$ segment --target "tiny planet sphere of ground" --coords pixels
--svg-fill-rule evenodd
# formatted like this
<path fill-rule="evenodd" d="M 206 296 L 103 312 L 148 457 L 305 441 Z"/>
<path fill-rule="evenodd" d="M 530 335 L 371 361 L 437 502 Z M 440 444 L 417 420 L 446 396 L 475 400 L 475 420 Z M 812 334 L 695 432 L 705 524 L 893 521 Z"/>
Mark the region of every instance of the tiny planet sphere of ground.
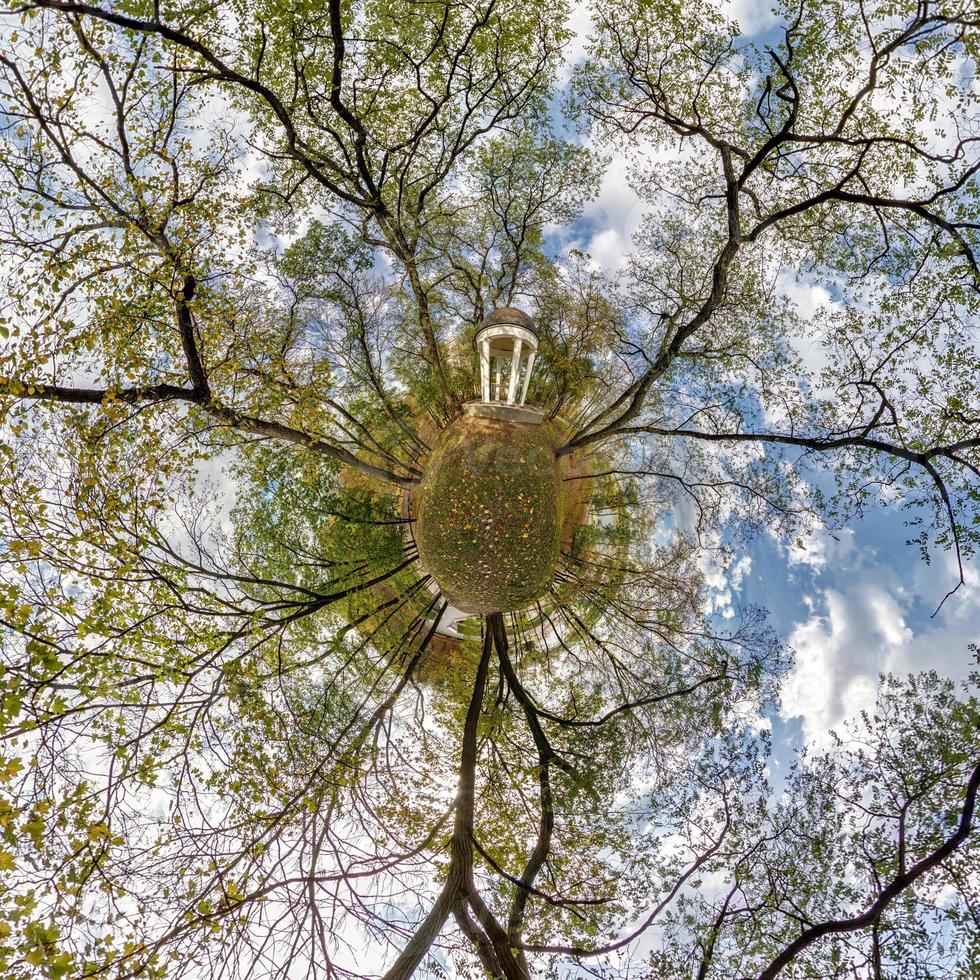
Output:
<path fill-rule="evenodd" d="M 468 613 L 485 613 L 523 609 L 544 595 L 553 581 L 560 548 L 562 517 L 562 477 L 551 425 L 535 425 L 464 415 L 442 430 L 427 462 L 419 489 L 414 533 L 421 561 L 452 605 Z"/>

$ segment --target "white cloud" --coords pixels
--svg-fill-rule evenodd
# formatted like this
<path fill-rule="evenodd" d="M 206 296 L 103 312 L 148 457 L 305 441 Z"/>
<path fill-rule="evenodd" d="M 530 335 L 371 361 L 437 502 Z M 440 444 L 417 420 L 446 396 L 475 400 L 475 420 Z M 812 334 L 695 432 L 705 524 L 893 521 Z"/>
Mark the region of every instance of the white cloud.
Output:
<path fill-rule="evenodd" d="M 568 242 L 568 247 L 581 249 L 589 254 L 597 266 L 613 274 L 619 271 L 625 266 L 633 238 L 639 227 L 646 208 L 629 182 L 630 165 L 623 156 L 615 156 L 604 171 L 598 195 L 584 208 L 582 219 L 587 227 L 600 228 L 587 241 L 577 240 Z"/>
<path fill-rule="evenodd" d="M 927 619 L 911 640 L 894 649 L 888 669 L 899 674 L 934 668 L 940 674 L 958 679 L 964 677 L 972 665 L 967 646 L 980 640 L 980 569 L 968 566 L 965 570 L 965 584 L 943 604 L 942 608 L 934 617 Z M 956 581 L 958 572 L 952 555 L 946 555 L 944 560 L 929 566 L 919 562 L 909 584 L 911 589 L 930 607 L 937 607 L 944 594 Z"/>
<path fill-rule="evenodd" d="M 819 561 L 809 561 L 821 579 L 834 583 L 803 599 L 809 614 L 790 631 L 789 644 L 796 654 L 795 665 L 781 683 L 782 719 L 802 718 L 804 738 L 825 745 L 829 730 L 862 710 L 873 707 L 880 673 L 901 675 L 931 669 L 955 679 L 963 678 L 973 664 L 967 646 L 977 639 L 980 620 L 980 574 L 968 567 L 964 586 L 933 619 L 922 615 L 922 606 L 938 605 L 948 582 L 955 581 L 956 572 L 951 558 L 928 566 L 909 557 L 909 565 L 898 569 L 878 560 L 874 551 L 858 551 L 850 534 L 837 541 L 823 536 Z"/>
<path fill-rule="evenodd" d="M 854 531 L 848 527 L 832 534 L 823 528 L 811 528 L 802 531 L 792 545 L 788 546 L 786 556 L 790 565 L 804 565 L 818 571 L 826 567 L 829 561 L 839 562 L 848 561 L 852 558 L 854 550 Z M 773 540 L 779 541 L 778 537 L 773 533 Z"/>
<path fill-rule="evenodd" d="M 827 315 L 842 308 L 833 298 L 826 284 L 793 272 L 783 267 L 777 279 L 777 289 L 792 301 L 803 321 L 811 327 L 804 336 L 791 336 L 790 340 L 802 359 L 805 367 L 816 375 L 829 364 L 826 352 L 819 342 L 822 331 L 820 323 Z"/>
<path fill-rule="evenodd" d="M 592 12 L 593 8 L 591 4 L 582 0 L 577 0 L 572 4 L 567 26 L 575 34 L 569 41 L 565 50 L 565 61 L 559 79 L 559 83 L 564 84 L 569 78 L 574 67 L 585 59 L 587 47 L 593 33 Z"/>
<path fill-rule="evenodd" d="M 697 560 L 699 570 L 703 576 L 708 591 L 703 611 L 708 615 L 716 615 L 729 620 L 735 616 L 734 596 L 740 592 L 744 578 L 751 572 L 752 563 L 751 556 L 743 555 L 731 564 L 721 559 L 719 552 L 701 551 Z"/>
<path fill-rule="evenodd" d="M 727 0 L 720 5 L 722 13 L 728 17 L 737 21 L 743 33 L 750 36 L 760 33 L 776 25 L 781 20 L 773 11 L 773 4 L 762 2 L 762 0 Z"/>
<path fill-rule="evenodd" d="M 607 229 L 591 237 L 585 249 L 592 258 L 595 265 L 609 272 L 617 272 L 625 265 L 627 258 L 627 245 L 620 234 L 614 229 Z"/>
<path fill-rule="evenodd" d="M 898 649 L 913 638 L 912 631 L 906 626 L 902 609 L 894 596 L 866 579 L 845 594 L 832 588 L 825 590 L 815 612 L 792 630 L 788 643 L 797 655 L 795 665 L 781 685 L 781 714 L 784 719 L 802 717 L 804 737 L 809 741 L 824 742 L 830 729 L 863 709 L 873 707 L 879 672 L 887 670 Z"/>

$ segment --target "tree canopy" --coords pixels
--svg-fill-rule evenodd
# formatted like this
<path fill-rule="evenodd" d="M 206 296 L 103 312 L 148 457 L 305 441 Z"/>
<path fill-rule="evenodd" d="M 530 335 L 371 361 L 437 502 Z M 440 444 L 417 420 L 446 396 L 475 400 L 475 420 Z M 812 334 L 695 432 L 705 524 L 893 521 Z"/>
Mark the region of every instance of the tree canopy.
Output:
<path fill-rule="evenodd" d="M 0 6 L 0 736 L 0 972 L 16 980 L 37 977 L 675 976 L 680 977 L 974 976 L 980 968 L 980 891 L 974 809 L 980 782 L 980 674 L 958 684 L 934 671 L 882 679 L 875 707 L 776 776 L 765 722 L 793 656 L 756 606 L 714 615 L 705 562 L 727 560 L 759 532 L 792 542 L 816 527 L 843 528 L 873 508 L 901 509 L 916 559 L 934 563 L 937 616 L 963 597 L 980 538 L 980 89 L 980 15 L 970 0 L 805 0 L 777 5 L 776 25 L 754 40 L 709 0 L 613 0 L 593 6 L 584 52 L 574 59 L 569 5 L 524 0 L 124 1 L 25 0 Z M 487 489 L 423 479 L 480 383 L 471 340 L 487 313 L 513 304 L 532 314 L 541 338 L 528 401 L 544 410 L 565 524 L 546 527 L 531 559 L 549 572 L 499 609 L 461 619 L 417 554 L 413 499 L 433 485 L 442 511 Z M 627 266 L 616 276 L 565 243 L 614 158 L 624 158 L 645 213 Z M 818 277 L 834 302 L 804 312 L 787 286 L 795 277 Z"/>

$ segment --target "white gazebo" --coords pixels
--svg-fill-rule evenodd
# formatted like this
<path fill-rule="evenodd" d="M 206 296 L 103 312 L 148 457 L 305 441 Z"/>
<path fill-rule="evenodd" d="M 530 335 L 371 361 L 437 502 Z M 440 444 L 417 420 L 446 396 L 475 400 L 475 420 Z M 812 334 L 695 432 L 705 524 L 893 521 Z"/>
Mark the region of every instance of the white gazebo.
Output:
<path fill-rule="evenodd" d="M 538 334 L 530 317 L 520 310 L 510 307 L 502 307 L 491 312 L 484 320 L 473 341 L 479 354 L 482 400 L 467 403 L 464 409 L 471 414 L 534 423 L 542 421 L 543 413 L 524 406 L 538 345 Z"/>

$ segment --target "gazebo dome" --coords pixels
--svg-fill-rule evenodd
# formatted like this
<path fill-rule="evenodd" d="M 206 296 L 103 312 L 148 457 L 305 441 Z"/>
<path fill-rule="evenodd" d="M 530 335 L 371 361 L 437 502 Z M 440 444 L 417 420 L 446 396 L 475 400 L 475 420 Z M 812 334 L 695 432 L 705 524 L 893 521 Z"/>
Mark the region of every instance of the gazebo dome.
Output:
<path fill-rule="evenodd" d="M 484 318 L 474 340 L 475 346 L 479 347 L 481 334 L 490 327 L 501 325 L 508 325 L 517 326 L 534 334 L 535 340 L 539 337 L 538 332 L 531 317 L 521 310 L 513 307 L 501 307 L 494 310 Z"/>

